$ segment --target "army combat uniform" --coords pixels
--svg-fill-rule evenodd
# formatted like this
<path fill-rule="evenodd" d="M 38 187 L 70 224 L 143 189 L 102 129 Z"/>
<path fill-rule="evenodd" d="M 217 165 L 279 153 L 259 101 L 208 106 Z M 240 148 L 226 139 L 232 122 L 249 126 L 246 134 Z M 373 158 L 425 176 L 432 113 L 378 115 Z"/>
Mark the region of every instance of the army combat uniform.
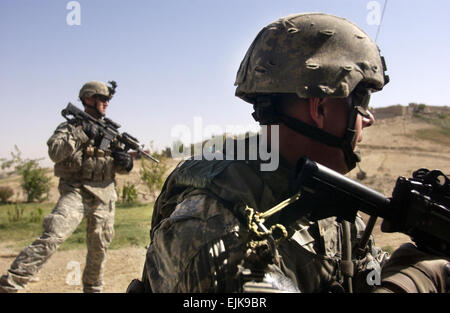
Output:
<path fill-rule="evenodd" d="M 159 292 L 221 292 L 268 291 L 311 292 L 344 291 L 343 282 L 346 273 L 365 284 L 367 265 L 371 261 L 379 264 L 383 262 L 386 255 L 374 246 L 372 240 L 360 260 L 353 260 L 351 267 L 344 268 L 342 253 L 342 224 L 332 218 L 311 222 L 305 219 L 296 221 L 289 230 L 289 238 L 281 242 L 275 249 L 279 257 L 264 268 L 257 269 L 255 264 L 244 263 L 249 240 L 249 230 L 239 209 L 246 205 L 260 212 L 265 211 L 292 195 L 292 170 L 283 159 L 277 170 L 272 172 L 259 171 L 260 161 L 216 161 L 188 160 L 177 167 L 167 180 L 155 205 L 152 219 L 151 240 L 147 253 L 143 276 L 143 286 L 146 291 Z M 360 238 L 365 225 L 359 217 L 350 231 L 353 244 Z M 249 269 L 252 273 L 246 275 Z"/>
<path fill-rule="evenodd" d="M 54 170 L 55 176 L 60 177 L 59 186 L 60 197 L 54 209 L 43 221 L 44 234 L 27 247 L 23 249 L 12 264 L 6 276 L 2 277 L 2 287 L 11 291 L 23 289 L 30 280 L 57 249 L 76 229 L 85 216 L 87 220 L 87 251 L 86 264 L 83 274 L 83 282 L 84 292 L 101 292 L 103 284 L 102 279 L 103 271 L 106 259 L 106 251 L 111 242 L 114 235 L 114 226 L 115 202 L 117 198 L 115 187 L 115 173 L 127 173 L 124 169 L 114 164 L 114 160 L 109 152 L 97 151 L 93 145 L 93 141 L 89 139 L 82 129 L 67 123 L 61 123 L 47 142 L 50 157 L 55 163 Z"/>

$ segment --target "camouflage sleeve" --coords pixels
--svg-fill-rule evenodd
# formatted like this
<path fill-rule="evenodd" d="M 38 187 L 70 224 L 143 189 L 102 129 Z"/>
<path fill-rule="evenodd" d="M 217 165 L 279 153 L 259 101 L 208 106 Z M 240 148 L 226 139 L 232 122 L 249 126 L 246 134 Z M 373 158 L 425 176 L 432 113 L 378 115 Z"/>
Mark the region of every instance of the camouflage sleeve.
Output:
<path fill-rule="evenodd" d="M 61 123 L 57 128 L 53 134 L 47 142 L 48 147 L 48 151 L 50 159 L 56 163 L 60 162 L 64 160 L 70 156 L 79 149 L 82 144 L 86 143 L 89 139 L 80 127 L 75 127 L 67 123 Z"/>
<path fill-rule="evenodd" d="M 233 289 L 232 284 L 237 282 L 228 279 L 233 276 L 227 269 L 237 268 L 232 266 L 233 260 L 242 260 L 242 241 L 239 235 L 239 222 L 230 211 L 214 198 L 201 194 L 188 197 L 179 204 L 171 215 L 160 223 L 154 231 L 152 241 L 147 251 L 146 264 L 146 278 L 149 282 L 153 292 L 208 292 L 229 291 Z"/>
<path fill-rule="evenodd" d="M 382 267 L 381 276 L 381 284 L 372 292 L 379 293 L 448 293 L 450 284 L 450 259 L 426 253 L 420 250 L 412 243 L 405 243 L 395 250 L 388 262 Z"/>

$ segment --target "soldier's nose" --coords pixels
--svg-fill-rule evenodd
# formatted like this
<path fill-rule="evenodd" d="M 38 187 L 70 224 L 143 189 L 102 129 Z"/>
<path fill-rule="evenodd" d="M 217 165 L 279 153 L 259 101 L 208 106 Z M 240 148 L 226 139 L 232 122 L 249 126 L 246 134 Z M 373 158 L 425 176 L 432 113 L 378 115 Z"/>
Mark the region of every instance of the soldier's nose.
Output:
<path fill-rule="evenodd" d="M 362 119 L 362 127 L 364 128 L 369 127 L 375 123 L 375 119 L 373 115 L 370 111 L 367 111 L 368 117 L 364 116 Z"/>

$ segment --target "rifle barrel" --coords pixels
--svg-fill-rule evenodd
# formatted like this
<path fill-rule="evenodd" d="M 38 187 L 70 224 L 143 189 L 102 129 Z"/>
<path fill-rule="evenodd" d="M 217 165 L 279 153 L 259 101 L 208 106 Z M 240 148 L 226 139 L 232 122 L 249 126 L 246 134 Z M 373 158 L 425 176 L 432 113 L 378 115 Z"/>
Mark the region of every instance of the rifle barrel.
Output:
<path fill-rule="evenodd" d="M 153 157 L 149 154 L 144 151 L 140 150 L 139 152 L 147 158 L 153 160 L 154 162 L 159 163 L 159 159 L 158 161 L 157 159 Z"/>

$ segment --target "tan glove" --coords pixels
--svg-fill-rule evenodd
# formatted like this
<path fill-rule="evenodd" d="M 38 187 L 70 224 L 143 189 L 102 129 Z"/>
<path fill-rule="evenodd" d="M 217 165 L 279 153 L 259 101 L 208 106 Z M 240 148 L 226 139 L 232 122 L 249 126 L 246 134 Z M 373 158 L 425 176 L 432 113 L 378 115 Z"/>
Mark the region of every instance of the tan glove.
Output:
<path fill-rule="evenodd" d="M 450 284 L 450 260 L 426 253 L 419 250 L 412 243 L 406 243 L 396 249 L 386 264 L 382 267 L 381 276 L 381 286 L 376 289 L 375 292 L 424 293 L 445 293 L 449 292 Z"/>

